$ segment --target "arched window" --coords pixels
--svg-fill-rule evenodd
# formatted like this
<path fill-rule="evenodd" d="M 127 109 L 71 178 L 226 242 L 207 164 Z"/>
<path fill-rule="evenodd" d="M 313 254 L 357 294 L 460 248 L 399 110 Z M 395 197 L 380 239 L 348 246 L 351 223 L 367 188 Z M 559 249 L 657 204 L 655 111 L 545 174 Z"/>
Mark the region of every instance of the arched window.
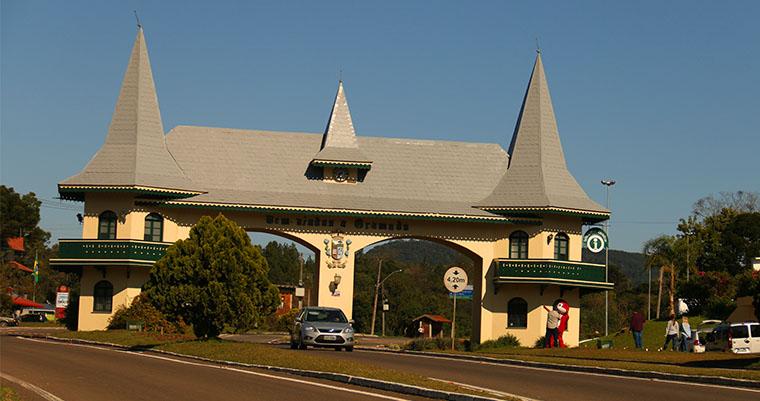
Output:
<path fill-rule="evenodd" d="M 147 241 L 161 242 L 163 237 L 163 217 L 155 213 L 151 213 L 146 216 L 145 221 L 144 240 Z"/>
<path fill-rule="evenodd" d="M 554 259 L 559 260 L 569 260 L 569 237 L 564 233 L 558 233 L 555 237 L 554 242 L 555 240 L 555 246 Z"/>
<path fill-rule="evenodd" d="M 102 280 L 95 284 L 94 289 L 94 297 L 93 312 L 112 312 L 113 285 L 111 283 L 105 280 Z"/>
<path fill-rule="evenodd" d="M 512 259 L 528 259 L 528 234 L 523 231 L 515 231 L 510 235 L 509 242 L 510 246 L 510 250 L 509 254 Z"/>
<path fill-rule="evenodd" d="M 102 212 L 99 217 L 98 230 L 98 239 L 104 239 L 109 240 L 116 239 L 117 215 L 111 210 Z"/>
<path fill-rule="evenodd" d="M 527 328 L 527 322 L 528 306 L 526 301 L 522 298 L 513 298 L 508 302 L 507 313 L 507 328 Z"/>

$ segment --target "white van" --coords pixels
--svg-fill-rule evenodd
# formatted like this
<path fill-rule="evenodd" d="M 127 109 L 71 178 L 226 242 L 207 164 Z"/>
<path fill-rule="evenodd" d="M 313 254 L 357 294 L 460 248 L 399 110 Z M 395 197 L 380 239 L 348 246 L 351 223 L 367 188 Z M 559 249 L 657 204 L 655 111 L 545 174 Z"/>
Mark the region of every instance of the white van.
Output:
<path fill-rule="evenodd" d="M 730 323 L 726 322 L 721 324 L 714 328 L 713 332 L 707 334 L 707 342 L 706 346 L 707 350 L 718 350 L 725 351 L 729 350 L 734 353 L 740 354 L 753 353 L 760 353 L 760 323 L 754 322 Z"/>

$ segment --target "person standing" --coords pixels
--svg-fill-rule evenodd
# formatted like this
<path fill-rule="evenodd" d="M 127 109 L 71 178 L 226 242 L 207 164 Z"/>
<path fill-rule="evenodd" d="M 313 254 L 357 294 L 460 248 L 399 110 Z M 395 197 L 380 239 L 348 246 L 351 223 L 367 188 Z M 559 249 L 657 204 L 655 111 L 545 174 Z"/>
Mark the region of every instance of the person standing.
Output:
<path fill-rule="evenodd" d="M 683 315 L 681 326 L 681 332 L 680 351 L 685 352 L 690 351 L 691 339 L 691 330 L 689 322 L 687 317 Z"/>
<path fill-rule="evenodd" d="M 561 314 L 555 307 L 550 310 L 544 305 L 543 307 L 548 313 L 545 338 L 544 341 L 544 348 L 550 348 L 554 345 L 555 346 L 559 346 L 559 333 L 558 329 L 561 318 Z"/>
<path fill-rule="evenodd" d="M 676 320 L 675 314 L 671 314 L 669 319 L 667 323 L 665 335 L 666 335 L 665 343 L 658 351 L 666 350 L 668 343 L 672 343 L 672 350 L 675 351 L 677 343 L 679 330 L 679 326 Z"/>
<path fill-rule="evenodd" d="M 645 321 L 642 314 L 635 310 L 631 318 L 630 325 L 630 330 L 633 336 L 635 348 L 639 349 L 643 349 L 642 338 L 642 334 Z"/>

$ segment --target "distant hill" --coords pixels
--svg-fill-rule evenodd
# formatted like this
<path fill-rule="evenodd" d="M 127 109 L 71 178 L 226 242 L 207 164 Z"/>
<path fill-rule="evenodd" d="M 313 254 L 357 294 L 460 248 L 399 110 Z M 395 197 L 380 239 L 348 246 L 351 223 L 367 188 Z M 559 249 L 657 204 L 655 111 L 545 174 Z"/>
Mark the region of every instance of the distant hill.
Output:
<path fill-rule="evenodd" d="M 609 250 L 609 263 L 619 268 L 621 272 L 625 274 L 634 286 L 648 282 L 648 273 L 645 268 L 645 255 L 641 253 L 628 252 L 617 250 Z M 582 260 L 586 262 L 604 264 L 605 260 L 605 252 L 595 254 L 583 248 Z"/>
<path fill-rule="evenodd" d="M 402 263 L 424 265 L 460 265 L 463 267 L 472 266 L 472 260 L 450 247 L 430 241 L 411 239 L 400 239 L 386 242 L 375 247 L 364 253 L 368 257 L 390 260 L 394 260 Z"/>

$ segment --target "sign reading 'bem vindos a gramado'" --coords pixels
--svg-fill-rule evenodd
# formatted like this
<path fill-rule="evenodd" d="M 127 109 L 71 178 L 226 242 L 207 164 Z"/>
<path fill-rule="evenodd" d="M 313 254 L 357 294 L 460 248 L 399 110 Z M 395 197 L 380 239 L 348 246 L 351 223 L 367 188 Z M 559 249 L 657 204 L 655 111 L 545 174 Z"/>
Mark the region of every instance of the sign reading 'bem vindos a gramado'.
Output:
<path fill-rule="evenodd" d="M 603 229 L 598 227 L 593 227 L 587 231 L 584 235 L 583 240 L 583 247 L 594 253 L 598 253 L 602 251 L 607 248 L 608 244 L 608 239 L 607 235 Z"/>

